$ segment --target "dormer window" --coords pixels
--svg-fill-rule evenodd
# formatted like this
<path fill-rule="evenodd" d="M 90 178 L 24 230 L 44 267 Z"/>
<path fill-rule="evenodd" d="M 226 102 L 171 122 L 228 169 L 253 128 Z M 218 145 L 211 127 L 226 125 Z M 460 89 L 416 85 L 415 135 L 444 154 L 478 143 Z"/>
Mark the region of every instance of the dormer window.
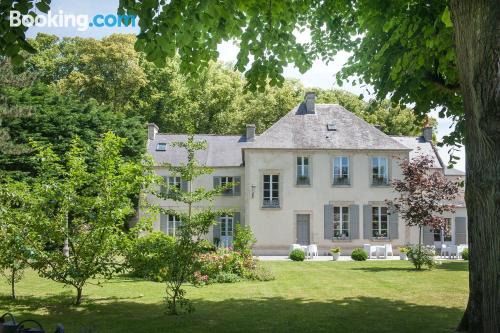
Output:
<path fill-rule="evenodd" d="M 327 130 L 330 131 L 336 131 L 336 124 L 332 122 L 330 123 L 328 123 L 327 126 Z"/>
<path fill-rule="evenodd" d="M 166 151 L 166 148 L 167 144 L 165 143 L 158 143 L 156 147 L 156 151 Z"/>

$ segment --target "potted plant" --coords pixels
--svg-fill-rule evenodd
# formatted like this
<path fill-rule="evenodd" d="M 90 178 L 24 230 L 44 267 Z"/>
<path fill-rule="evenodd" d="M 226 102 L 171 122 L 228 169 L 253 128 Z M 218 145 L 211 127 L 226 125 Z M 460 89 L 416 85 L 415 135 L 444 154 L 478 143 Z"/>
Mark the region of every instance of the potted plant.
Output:
<path fill-rule="evenodd" d="M 400 255 L 400 260 L 407 260 L 407 256 L 408 248 L 406 247 L 400 247 L 399 250 L 400 254 L 399 257 Z"/>
<path fill-rule="evenodd" d="M 330 249 L 330 253 L 332 254 L 333 261 L 335 261 L 339 259 L 341 251 L 341 248 L 340 247 L 337 247 Z"/>

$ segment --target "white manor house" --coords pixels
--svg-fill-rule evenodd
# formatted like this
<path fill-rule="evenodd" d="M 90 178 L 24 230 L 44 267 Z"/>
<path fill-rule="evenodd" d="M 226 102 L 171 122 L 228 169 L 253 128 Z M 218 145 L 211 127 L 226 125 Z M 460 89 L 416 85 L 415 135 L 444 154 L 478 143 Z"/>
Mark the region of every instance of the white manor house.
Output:
<path fill-rule="evenodd" d="M 317 244 L 320 254 L 325 254 L 334 246 L 342 247 L 344 254 L 366 243 L 390 243 L 395 247 L 418 243 L 418 227 L 409 227 L 395 214 L 389 213 L 384 200 L 396 197 L 389 180 L 401 177 L 400 160 L 420 154 L 430 155 L 433 160 L 433 168 L 449 177 L 465 179 L 465 174 L 459 170 L 447 169 L 432 142 L 432 127 L 424 127 L 420 137 L 389 136 L 339 105 L 329 104 L 315 104 L 315 93 L 307 93 L 304 101 L 260 135 L 256 135 L 254 125 L 247 125 L 245 136 L 196 135 L 195 140 L 205 140 L 209 147 L 197 154 L 198 162 L 212 168 L 214 174 L 201 176 L 194 181 L 193 188 L 201 186 L 208 188 L 229 182 L 239 184 L 219 195 L 211 205 L 220 208 L 228 208 L 236 212 L 230 216 L 222 216 L 206 237 L 214 242 L 226 245 L 231 245 L 236 223 L 251 227 L 257 241 L 253 252 L 258 255 L 288 255 L 290 244 Z M 186 186 L 185 181 L 169 173 L 162 163 L 178 164 L 187 162 L 185 150 L 172 146 L 171 142 L 186 141 L 187 134 L 162 134 L 155 124 L 149 124 L 147 150 L 154 160 L 156 172 L 173 185 Z M 462 191 L 455 202 L 456 212 L 445 216 L 450 226 L 449 232 L 424 228 L 423 243 L 439 247 L 443 244 L 467 244 L 467 215 Z M 154 217 L 154 229 L 173 235 L 180 223 L 174 216 L 162 215 Z M 164 207 L 183 209 L 178 203 L 150 196 L 147 200 L 154 200 Z"/>

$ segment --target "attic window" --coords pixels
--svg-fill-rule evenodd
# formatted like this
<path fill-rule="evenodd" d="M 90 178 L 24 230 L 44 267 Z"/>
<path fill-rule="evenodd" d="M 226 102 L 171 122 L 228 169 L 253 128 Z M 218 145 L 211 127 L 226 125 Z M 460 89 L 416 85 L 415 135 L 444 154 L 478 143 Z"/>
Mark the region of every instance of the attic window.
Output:
<path fill-rule="evenodd" d="M 335 123 L 331 122 L 333 123 L 328 123 L 327 126 L 327 130 L 330 131 L 336 131 L 336 127 Z"/>
<path fill-rule="evenodd" d="M 158 143 L 156 147 L 156 151 L 166 151 L 166 148 L 167 144 L 165 143 Z"/>

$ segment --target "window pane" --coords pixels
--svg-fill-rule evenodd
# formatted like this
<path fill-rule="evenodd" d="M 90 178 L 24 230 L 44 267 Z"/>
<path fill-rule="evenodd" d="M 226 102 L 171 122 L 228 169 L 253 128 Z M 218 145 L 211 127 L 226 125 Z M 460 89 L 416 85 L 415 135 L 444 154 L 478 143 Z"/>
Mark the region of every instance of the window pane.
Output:
<path fill-rule="evenodd" d="M 264 175 L 264 182 L 270 182 L 270 175 Z"/>

